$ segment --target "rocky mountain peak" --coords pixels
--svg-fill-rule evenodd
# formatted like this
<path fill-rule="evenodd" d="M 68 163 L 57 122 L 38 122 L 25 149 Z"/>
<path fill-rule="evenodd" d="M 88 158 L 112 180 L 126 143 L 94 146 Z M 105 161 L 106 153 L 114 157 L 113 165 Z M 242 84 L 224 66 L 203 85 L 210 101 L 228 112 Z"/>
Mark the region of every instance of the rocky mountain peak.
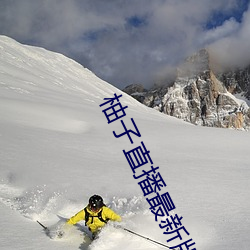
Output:
<path fill-rule="evenodd" d="M 177 77 L 193 77 L 193 76 L 205 74 L 209 69 L 210 71 L 210 65 L 209 54 L 207 50 L 206 49 L 202 49 L 193 55 L 189 57 L 178 67 L 177 72 Z"/>
<path fill-rule="evenodd" d="M 175 81 L 170 85 L 155 87 L 148 91 L 137 86 L 136 92 L 128 92 L 128 88 L 124 90 L 139 101 L 148 106 L 156 109 L 164 113 L 184 120 L 197 125 L 228 128 L 243 129 L 250 129 L 250 110 L 245 100 L 236 98 L 233 94 L 240 93 L 246 96 L 249 91 L 250 80 L 249 73 L 250 68 L 239 71 L 224 72 L 219 74 L 213 72 L 210 58 L 209 51 L 204 48 L 193 55 L 189 57 L 178 67 Z"/>

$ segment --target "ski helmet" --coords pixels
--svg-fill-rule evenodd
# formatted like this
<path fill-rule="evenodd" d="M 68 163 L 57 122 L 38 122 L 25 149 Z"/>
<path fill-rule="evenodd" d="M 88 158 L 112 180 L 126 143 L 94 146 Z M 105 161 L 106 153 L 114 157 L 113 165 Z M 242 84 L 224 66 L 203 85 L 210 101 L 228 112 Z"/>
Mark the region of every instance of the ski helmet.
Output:
<path fill-rule="evenodd" d="M 103 207 L 104 204 L 103 201 L 102 197 L 98 195 L 94 195 L 90 197 L 89 201 L 89 205 L 92 210 L 98 210 Z"/>

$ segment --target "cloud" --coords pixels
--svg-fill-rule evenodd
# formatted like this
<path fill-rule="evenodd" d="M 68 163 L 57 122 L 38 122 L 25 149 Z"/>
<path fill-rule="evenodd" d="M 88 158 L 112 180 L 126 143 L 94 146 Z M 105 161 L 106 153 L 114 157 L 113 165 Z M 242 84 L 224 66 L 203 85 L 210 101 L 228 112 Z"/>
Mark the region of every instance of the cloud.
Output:
<path fill-rule="evenodd" d="M 223 24 L 222 25 L 212 29 L 204 31 L 204 34 L 201 36 L 200 41 L 201 44 L 210 44 L 214 42 L 218 41 L 226 37 L 230 36 L 238 31 L 240 27 L 240 25 L 233 17 L 228 20 L 225 20 Z"/>
<path fill-rule="evenodd" d="M 54 51 L 60 52 L 76 60 L 81 63 L 103 79 L 121 88 L 131 83 L 142 83 L 147 86 L 151 85 L 155 82 L 164 80 L 169 71 L 184 58 L 201 48 L 212 45 L 213 50 L 225 57 L 221 51 L 224 46 L 229 48 L 234 47 L 238 44 L 242 45 L 243 50 L 249 48 L 244 40 L 249 39 L 249 16 L 247 11 L 241 21 L 233 14 L 242 7 L 237 0 L 199 0 L 154 0 L 135 0 L 131 1 L 117 0 L 74 0 L 70 1 L 64 0 L 51 0 L 37 1 L 29 0 L 15 1 L 1 0 L 0 5 L 0 33 L 7 35 L 21 42 L 41 46 Z M 223 17 L 223 22 L 218 22 L 218 16 Z M 213 24 L 213 28 L 208 28 L 208 24 Z"/>
<path fill-rule="evenodd" d="M 236 67 L 234 66 L 242 67 L 246 66 L 250 64 L 250 58 L 249 54 L 250 48 L 250 9 L 243 14 L 242 22 L 237 24 L 237 27 L 230 32 L 226 32 L 225 36 L 221 37 L 221 39 L 217 39 L 212 43 L 210 45 L 210 50 L 213 54 L 215 58 L 218 63 L 223 65 L 226 67 Z M 222 29 L 227 30 L 227 23 L 218 29 L 224 30 Z"/>

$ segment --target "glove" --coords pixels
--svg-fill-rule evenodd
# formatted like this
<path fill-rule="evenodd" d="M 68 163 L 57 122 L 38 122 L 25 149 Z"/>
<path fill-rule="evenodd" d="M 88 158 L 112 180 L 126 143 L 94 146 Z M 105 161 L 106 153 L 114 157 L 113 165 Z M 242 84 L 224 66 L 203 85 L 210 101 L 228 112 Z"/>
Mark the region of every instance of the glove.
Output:
<path fill-rule="evenodd" d="M 123 227 L 119 224 L 115 224 L 114 222 L 113 227 L 115 227 L 117 229 L 123 229 Z"/>

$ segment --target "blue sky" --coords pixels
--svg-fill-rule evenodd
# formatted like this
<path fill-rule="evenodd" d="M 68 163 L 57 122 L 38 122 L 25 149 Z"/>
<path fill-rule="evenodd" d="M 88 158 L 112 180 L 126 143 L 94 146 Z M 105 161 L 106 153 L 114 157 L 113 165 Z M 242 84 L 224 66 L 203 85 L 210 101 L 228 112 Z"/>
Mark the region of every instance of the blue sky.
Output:
<path fill-rule="evenodd" d="M 54 51 L 62 53 L 76 60 L 103 79 L 120 88 L 132 83 L 141 83 L 148 87 L 157 82 L 164 82 L 175 67 L 185 58 L 202 48 L 210 48 L 212 54 L 216 56 L 216 60 L 224 64 L 245 64 L 250 63 L 249 53 L 250 49 L 250 19 L 249 0 L 153 0 L 65 0 L 46 0 L 42 1 L 24 0 L 0 0 L 0 34 L 9 36 L 22 43 L 39 46 Z"/>
<path fill-rule="evenodd" d="M 249 0 L 239 0 L 236 7 L 231 9 L 231 11 L 227 13 L 227 12 L 224 13 L 222 8 L 211 13 L 211 18 L 207 20 L 206 28 L 209 29 L 216 28 L 217 26 L 221 26 L 226 21 L 224 20 L 228 20 L 233 17 L 238 23 L 240 23 L 242 22 L 243 14 L 247 11 L 249 3 Z"/>

